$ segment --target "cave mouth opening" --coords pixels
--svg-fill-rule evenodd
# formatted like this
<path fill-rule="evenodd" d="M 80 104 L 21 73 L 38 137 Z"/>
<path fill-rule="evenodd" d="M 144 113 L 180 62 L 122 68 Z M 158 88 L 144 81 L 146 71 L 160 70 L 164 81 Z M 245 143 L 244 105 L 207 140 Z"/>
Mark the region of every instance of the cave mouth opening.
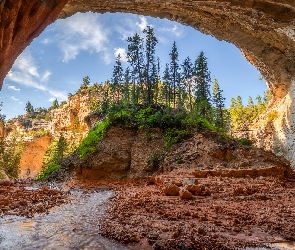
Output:
<path fill-rule="evenodd" d="M 259 80 L 260 73 L 244 58 L 239 49 L 232 44 L 224 41 L 220 41 L 210 35 L 206 35 L 189 26 L 183 25 L 178 22 L 134 14 L 120 13 L 111 13 L 99 14 L 91 12 L 86 13 L 78 13 L 64 19 L 59 19 L 44 30 L 24 51 L 18 58 L 6 78 L 2 92 L 7 93 L 3 99 L 4 104 L 3 111 L 11 117 L 15 115 L 15 105 L 6 105 L 6 103 L 20 103 L 18 110 L 24 110 L 25 103 L 30 99 L 35 107 L 44 106 L 44 99 L 49 106 L 54 99 L 66 100 L 68 94 L 77 91 L 84 77 L 88 75 L 93 83 L 100 83 L 111 78 L 115 57 L 119 53 L 127 53 L 127 38 L 138 32 L 142 37 L 142 30 L 148 25 L 154 26 L 155 34 L 158 40 L 158 46 L 157 53 L 161 61 L 161 72 L 163 72 L 165 64 L 169 62 L 169 54 L 174 40 L 177 44 L 179 52 L 179 65 L 189 55 L 193 62 L 202 50 L 208 59 L 208 63 L 212 79 L 216 77 L 224 92 L 229 107 L 230 98 L 239 95 L 245 96 L 244 103 L 249 95 L 255 98 L 256 93 L 261 95 L 267 86 Z M 36 93 L 32 101 L 32 92 Z M 123 61 L 123 67 L 127 64 Z"/>

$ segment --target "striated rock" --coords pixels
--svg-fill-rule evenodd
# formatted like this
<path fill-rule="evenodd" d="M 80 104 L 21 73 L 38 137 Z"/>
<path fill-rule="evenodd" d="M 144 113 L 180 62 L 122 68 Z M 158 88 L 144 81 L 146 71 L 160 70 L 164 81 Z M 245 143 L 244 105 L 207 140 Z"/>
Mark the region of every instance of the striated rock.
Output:
<path fill-rule="evenodd" d="M 180 188 L 177 186 L 173 184 L 169 184 L 171 185 L 166 186 L 163 191 L 165 195 L 170 196 L 178 196 L 179 194 Z"/>

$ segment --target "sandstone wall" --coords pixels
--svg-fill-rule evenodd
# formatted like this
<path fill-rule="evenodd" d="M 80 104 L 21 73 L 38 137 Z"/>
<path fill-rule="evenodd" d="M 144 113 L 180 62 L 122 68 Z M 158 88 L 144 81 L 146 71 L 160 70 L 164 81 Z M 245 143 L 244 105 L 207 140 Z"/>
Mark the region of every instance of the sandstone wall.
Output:
<path fill-rule="evenodd" d="M 19 178 L 33 178 L 41 171 L 43 158 L 46 151 L 51 142 L 52 137 L 48 136 L 42 136 L 42 137 L 31 139 L 33 140 L 25 141 L 24 144 L 23 150 L 20 162 L 20 171 Z"/>

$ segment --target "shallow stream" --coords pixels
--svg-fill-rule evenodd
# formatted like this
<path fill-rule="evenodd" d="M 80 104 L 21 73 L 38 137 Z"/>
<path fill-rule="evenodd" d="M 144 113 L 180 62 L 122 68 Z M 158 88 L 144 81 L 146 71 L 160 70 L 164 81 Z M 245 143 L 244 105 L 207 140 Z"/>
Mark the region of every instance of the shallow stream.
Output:
<path fill-rule="evenodd" d="M 84 194 L 80 191 L 73 191 L 74 200 L 73 198 L 70 203 L 55 208 L 48 214 L 37 214 L 34 218 L 29 218 L 14 216 L 6 216 L 0 219 L 0 250 L 30 250 L 34 249 L 51 250 L 92 250 L 97 249 L 104 250 L 119 250 L 128 249 L 128 247 L 120 245 L 99 235 L 98 219 L 100 218 L 105 210 L 104 204 L 112 195 L 112 191 L 108 190 L 101 190 L 99 191 L 94 191 L 88 194 Z"/>

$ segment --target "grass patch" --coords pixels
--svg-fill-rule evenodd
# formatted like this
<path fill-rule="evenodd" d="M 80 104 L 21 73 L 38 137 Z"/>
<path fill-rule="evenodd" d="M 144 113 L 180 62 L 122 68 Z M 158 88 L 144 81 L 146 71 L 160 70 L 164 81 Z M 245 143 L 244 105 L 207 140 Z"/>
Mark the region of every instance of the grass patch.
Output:
<path fill-rule="evenodd" d="M 165 134 L 164 137 L 164 146 L 166 149 L 170 149 L 172 145 L 173 145 L 189 137 L 190 134 L 188 130 L 186 129 L 181 130 L 174 128 L 172 129 L 168 129 Z"/>
<path fill-rule="evenodd" d="M 77 151 L 81 159 L 84 159 L 92 153 L 96 151 L 98 148 L 98 142 L 99 142 L 103 139 L 106 132 L 106 131 L 110 125 L 110 123 L 109 119 L 106 119 L 97 125 L 96 129 L 93 130 L 89 132 L 89 133 L 82 141 L 77 149 Z"/>
<path fill-rule="evenodd" d="M 47 166 L 49 167 L 43 170 L 43 168 L 41 171 L 36 178 L 36 179 L 40 181 L 43 180 L 52 173 L 60 168 L 60 165 L 55 164 L 51 164 L 53 165 Z"/>

